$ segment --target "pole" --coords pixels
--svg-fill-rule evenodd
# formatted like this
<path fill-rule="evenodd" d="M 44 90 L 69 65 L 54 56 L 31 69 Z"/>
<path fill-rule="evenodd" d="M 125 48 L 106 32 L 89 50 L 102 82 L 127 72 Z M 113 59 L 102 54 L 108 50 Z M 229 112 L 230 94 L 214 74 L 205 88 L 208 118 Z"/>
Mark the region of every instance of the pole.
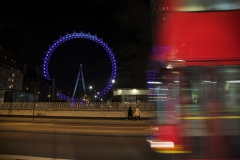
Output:
<path fill-rule="evenodd" d="M 36 83 L 35 81 L 34 91 L 33 96 L 34 94 L 33 100 L 34 100 L 33 113 L 33 122 L 34 120 L 35 108 L 35 97 L 36 87 Z"/>
<path fill-rule="evenodd" d="M 48 86 L 48 92 L 47 97 L 50 103 L 50 94 L 51 88 L 52 87 Z"/>
<path fill-rule="evenodd" d="M 91 101 L 91 92 L 92 86 L 88 87 L 90 88 L 90 100 L 88 101 Z"/>
<path fill-rule="evenodd" d="M 112 101 L 114 98 L 114 86 L 115 80 L 113 78 L 112 83 L 112 88 L 113 94 Z"/>
<path fill-rule="evenodd" d="M 52 79 L 53 90 L 52 99 L 54 99 L 54 95 L 55 87 L 55 75 Z"/>

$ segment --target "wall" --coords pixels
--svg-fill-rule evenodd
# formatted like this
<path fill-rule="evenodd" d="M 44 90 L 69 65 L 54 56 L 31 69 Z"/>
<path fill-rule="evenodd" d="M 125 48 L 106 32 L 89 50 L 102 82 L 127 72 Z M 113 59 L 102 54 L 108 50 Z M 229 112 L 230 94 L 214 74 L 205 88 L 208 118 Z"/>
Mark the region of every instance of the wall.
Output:
<path fill-rule="evenodd" d="M 131 105 L 134 113 L 137 104 L 141 111 L 141 118 L 155 118 L 157 113 L 156 108 L 156 103 L 140 103 L 136 104 L 136 103 L 131 104 L 119 103 L 95 103 L 87 104 L 83 105 L 78 103 L 64 102 L 35 102 L 37 103 L 29 102 L 17 102 L 11 103 L 8 102 L 4 103 L 0 103 L 0 116 L 38 116 L 45 117 L 43 116 L 50 117 L 81 117 L 112 118 L 127 118 L 128 107 Z"/>

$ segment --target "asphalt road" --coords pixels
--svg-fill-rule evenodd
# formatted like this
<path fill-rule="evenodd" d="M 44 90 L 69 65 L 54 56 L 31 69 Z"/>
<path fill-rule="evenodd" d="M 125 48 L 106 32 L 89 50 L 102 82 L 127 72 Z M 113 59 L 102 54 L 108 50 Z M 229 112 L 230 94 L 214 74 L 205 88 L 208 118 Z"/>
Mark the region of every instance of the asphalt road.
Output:
<path fill-rule="evenodd" d="M 7 117 L 0 117 L 0 131 L 15 131 L 28 132 L 51 133 L 57 133 L 89 135 L 96 135 L 129 136 L 140 136 L 142 137 L 149 133 L 149 127 L 155 122 L 148 120 L 136 120 L 136 121 L 124 119 L 73 119 L 39 118 L 31 119 L 33 118 Z"/>
<path fill-rule="evenodd" d="M 153 127 L 156 123 L 152 120 L 147 120 L 137 121 L 122 119 L 73 119 L 39 118 L 13 117 L 0 117 L 0 160 L 63 160 L 67 160 L 71 159 L 78 160 L 98 160 L 102 159 L 107 160 L 120 160 L 124 159 L 139 160 L 179 160 L 195 158 L 201 156 L 201 151 L 211 151 L 211 147 L 209 144 L 209 137 L 191 137 L 192 145 L 192 152 L 188 158 L 183 155 L 174 155 L 160 154 L 153 151 L 146 140 L 146 135 L 152 132 L 149 127 Z M 237 150 L 239 147 L 239 136 L 231 137 L 234 143 L 229 143 L 227 148 L 232 147 L 229 151 Z M 234 154 L 239 160 L 239 151 Z M 205 144 L 201 146 L 199 142 Z"/>
<path fill-rule="evenodd" d="M 151 150 L 148 143 L 145 138 L 146 133 L 150 132 L 147 129 L 152 122 L 148 120 L 136 121 L 123 119 L 119 120 L 113 119 L 34 119 L 34 120 L 27 118 L 16 118 L 0 117 L 0 160 L 15 160 L 19 159 L 24 160 L 33 160 L 40 159 L 44 160 L 63 159 L 88 160 L 97 160 L 101 159 L 108 160 L 115 160 L 130 159 L 145 160 L 152 159 L 150 160 L 160 159 L 162 160 L 172 158 L 167 155 L 161 155 Z"/>
<path fill-rule="evenodd" d="M 108 136 L 88 136 L 73 134 L 75 135 L 69 134 L 38 133 L 16 132 L 9 132 L 5 131 L 0 133 L 0 141 L 1 145 L 0 150 L 0 158 L 7 155 L 12 155 L 11 160 L 14 158 L 24 160 L 30 160 L 29 156 L 30 157 L 38 157 L 40 160 L 45 158 L 54 159 L 63 159 L 86 160 L 121 160 L 125 159 L 138 160 L 155 160 L 159 159 L 164 160 L 169 160 L 166 155 L 161 155 L 151 150 L 148 144 L 143 137 L 130 137 Z M 24 159 L 20 156 L 27 156 L 28 158 Z"/>

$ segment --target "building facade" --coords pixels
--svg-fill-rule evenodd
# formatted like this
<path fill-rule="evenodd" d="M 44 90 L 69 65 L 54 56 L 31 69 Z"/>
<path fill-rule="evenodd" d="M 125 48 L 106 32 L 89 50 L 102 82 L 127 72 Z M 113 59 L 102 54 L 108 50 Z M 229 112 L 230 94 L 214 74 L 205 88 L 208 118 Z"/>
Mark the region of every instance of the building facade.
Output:
<path fill-rule="evenodd" d="M 2 102 L 4 101 L 4 97 L 5 91 L 14 90 L 20 91 L 22 90 L 23 76 L 22 70 L 18 61 L 17 62 L 17 57 L 9 53 L 5 50 L 2 48 L 0 48 L 0 102 Z"/>

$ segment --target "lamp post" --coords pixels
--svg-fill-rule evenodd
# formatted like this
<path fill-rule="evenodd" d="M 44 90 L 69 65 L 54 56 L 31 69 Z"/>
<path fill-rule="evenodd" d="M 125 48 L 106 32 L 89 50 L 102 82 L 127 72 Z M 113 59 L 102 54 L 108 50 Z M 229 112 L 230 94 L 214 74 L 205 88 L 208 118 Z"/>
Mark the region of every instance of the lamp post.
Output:
<path fill-rule="evenodd" d="M 114 91 L 114 86 L 115 80 L 113 78 L 112 82 L 112 86 Z"/>
<path fill-rule="evenodd" d="M 53 90 L 52 97 L 52 101 L 54 99 L 54 95 L 55 87 L 55 75 L 52 79 Z"/>
<path fill-rule="evenodd" d="M 9 85 L 10 97 L 10 102 L 12 102 L 12 85 Z"/>
<path fill-rule="evenodd" d="M 90 99 L 89 102 L 91 99 L 91 92 L 92 86 L 88 87 L 90 88 Z"/>
<path fill-rule="evenodd" d="M 112 85 L 113 97 L 112 99 L 114 99 L 114 86 L 115 80 L 113 78 L 112 83 Z"/>
<path fill-rule="evenodd" d="M 48 95 L 49 101 L 50 103 L 50 97 L 51 97 L 49 93 Z"/>
<path fill-rule="evenodd" d="M 33 108 L 33 120 L 34 122 L 34 117 L 36 105 L 36 101 L 35 97 L 36 95 L 36 88 L 37 82 L 36 81 L 34 85 L 34 89 L 33 93 L 34 91 L 33 96 L 34 105 Z M 39 92 L 38 91 L 38 93 L 39 93 Z"/>
<path fill-rule="evenodd" d="M 48 95 L 49 101 L 50 103 L 51 91 L 51 86 L 49 86 L 49 87 L 48 93 L 49 91 Z"/>

